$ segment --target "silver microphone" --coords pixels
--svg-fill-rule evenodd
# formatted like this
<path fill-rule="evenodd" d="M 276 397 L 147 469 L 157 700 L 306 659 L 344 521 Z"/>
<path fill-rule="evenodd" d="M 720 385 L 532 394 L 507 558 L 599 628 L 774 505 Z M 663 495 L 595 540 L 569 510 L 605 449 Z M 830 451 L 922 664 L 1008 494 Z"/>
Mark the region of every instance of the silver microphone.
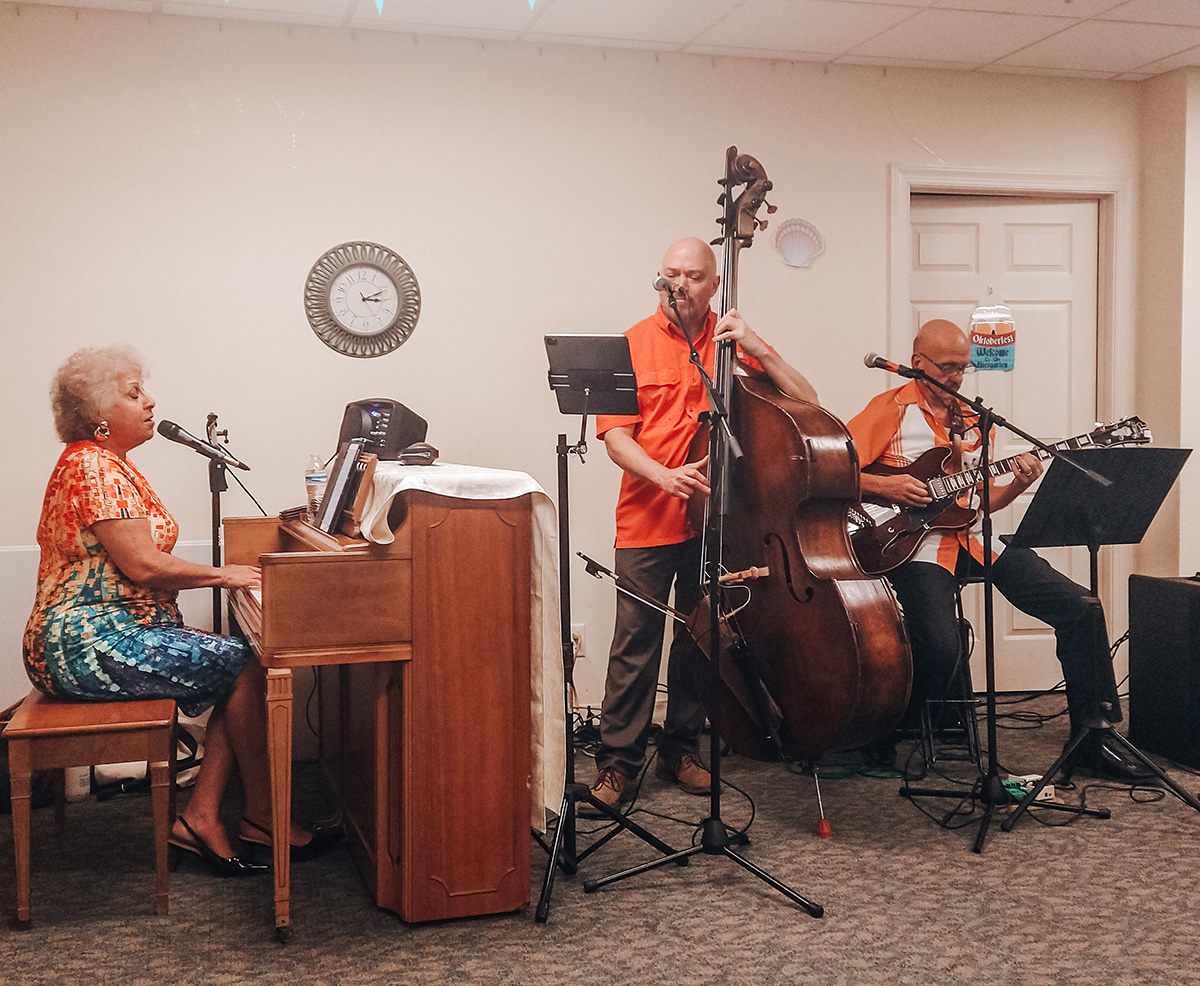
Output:
<path fill-rule="evenodd" d="M 674 286 L 670 280 L 664 276 L 658 274 L 652 282 L 652 286 L 655 291 L 666 291 L 673 296 L 675 290 Z"/>
<path fill-rule="evenodd" d="M 902 376 L 912 378 L 925 376 L 921 371 L 908 366 L 890 361 L 874 352 L 870 352 L 863 358 L 864 366 L 883 369 Z"/>
<path fill-rule="evenodd" d="M 213 460 L 238 469 L 249 470 L 250 467 L 219 448 L 193 436 L 180 426 L 168 420 L 162 420 L 157 427 L 158 433 L 169 440 L 184 445 Z"/>

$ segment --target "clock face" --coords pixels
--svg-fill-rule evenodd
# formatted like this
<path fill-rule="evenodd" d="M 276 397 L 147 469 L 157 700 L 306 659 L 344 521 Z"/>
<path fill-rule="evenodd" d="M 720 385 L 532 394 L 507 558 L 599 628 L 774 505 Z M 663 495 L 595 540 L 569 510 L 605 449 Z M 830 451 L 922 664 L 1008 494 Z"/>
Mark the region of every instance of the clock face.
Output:
<path fill-rule="evenodd" d="M 399 347 L 413 331 L 420 311 L 420 292 L 414 275 L 403 259 L 388 248 L 364 240 L 342 244 L 326 252 L 309 271 L 305 286 L 305 310 L 310 325 L 321 340 L 336 352 L 355 357 L 371 357 L 385 354 Z"/>
<path fill-rule="evenodd" d="M 364 336 L 372 336 L 381 333 L 393 324 L 400 310 L 398 290 L 394 282 L 382 269 L 370 264 L 357 264 L 339 271 L 330 282 L 329 301 L 330 311 L 339 325 L 346 330 Z"/>

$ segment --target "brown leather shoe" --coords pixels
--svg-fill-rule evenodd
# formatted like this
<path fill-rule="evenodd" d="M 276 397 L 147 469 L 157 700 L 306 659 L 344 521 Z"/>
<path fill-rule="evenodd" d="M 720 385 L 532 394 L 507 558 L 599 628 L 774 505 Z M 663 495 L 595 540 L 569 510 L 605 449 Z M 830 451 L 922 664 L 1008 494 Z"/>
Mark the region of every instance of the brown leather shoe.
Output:
<path fill-rule="evenodd" d="M 710 773 L 695 755 L 687 752 L 681 752 L 674 755 L 665 755 L 659 751 L 655 768 L 656 776 L 664 780 L 675 781 L 683 792 L 695 795 L 704 795 L 710 793 Z"/>
<path fill-rule="evenodd" d="M 621 804 L 632 800 L 636 789 L 632 779 L 614 767 L 609 766 L 600 770 L 590 790 L 592 796 L 615 810 Z M 576 815 L 588 818 L 604 818 L 609 817 L 589 803 L 581 801 L 576 804 Z"/>

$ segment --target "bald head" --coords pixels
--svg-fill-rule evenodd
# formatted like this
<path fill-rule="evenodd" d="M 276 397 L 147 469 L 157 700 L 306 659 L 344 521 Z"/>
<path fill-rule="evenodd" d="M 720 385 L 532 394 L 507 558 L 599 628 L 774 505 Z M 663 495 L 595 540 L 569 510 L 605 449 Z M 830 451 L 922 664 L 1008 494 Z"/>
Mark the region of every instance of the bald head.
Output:
<path fill-rule="evenodd" d="M 954 388 L 960 386 L 965 369 L 969 367 L 971 351 L 968 338 L 956 324 L 944 319 L 934 319 L 923 324 L 914 340 L 913 366 L 927 375 L 929 379 Z M 954 398 L 927 380 L 920 380 L 919 384 L 931 403 L 948 407 Z"/>
<path fill-rule="evenodd" d="M 969 357 L 969 344 L 963 331 L 954 323 L 945 319 L 934 319 L 922 324 L 913 343 L 914 355 L 922 353 L 932 358 L 944 361 L 937 354 L 945 350 L 951 350 L 957 354 L 965 348 Z"/>
<path fill-rule="evenodd" d="M 714 252 L 706 242 L 696 237 L 689 237 L 680 240 L 671 245 L 664 256 L 662 268 L 664 272 L 669 268 L 698 269 L 703 270 L 711 276 L 716 277 L 716 260 Z"/>

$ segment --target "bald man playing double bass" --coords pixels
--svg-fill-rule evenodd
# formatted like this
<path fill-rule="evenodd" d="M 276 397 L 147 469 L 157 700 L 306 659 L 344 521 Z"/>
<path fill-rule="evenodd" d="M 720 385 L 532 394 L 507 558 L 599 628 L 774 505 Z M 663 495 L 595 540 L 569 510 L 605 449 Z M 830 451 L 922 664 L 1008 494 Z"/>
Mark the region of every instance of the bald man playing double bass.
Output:
<path fill-rule="evenodd" d="M 1002 547 L 993 557 L 993 585 L 1018 609 L 1052 626 L 1065 681 L 1072 738 L 1090 718 L 1122 719 L 1102 606 L 1089 591 L 1058 572 L 1029 548 Z M 964 463 L 982 444 L 977 415 L 943 390 L 915 378 L 900 387 L 877 396 L 847 424 L 860 458 L 862 495 L 904 506 L 922 507 L 931 501 L 924 481 L 907 474 L 876 474 L 870 469 L 875 464 L 904 469 L 933 447 L 951 449 L 946 471 L 956 472 L 978 463 Z M 921 701 L 946 697 L 958 662 L 960 642 L 954 601 L 959 578 L 982 574 L 983 548 L 979 538 L 965 530 L 926 536 L 911 559 L 886 574 L 901 604 L 913 654 L 914 684 L 908 719 L 914 721 Z M 967 337 L 955 323 L 937 318 L 922 325 L 914 341 L 911 365 L 935 380 L 957 390 L 970 366 L 970 346 Z M 1080 747 L 1073 763 L 1097 774 L 1127 781 L 1142 780 L 1154 776 L 1144 765 L 1128 759 L 1099 733 L 1090 747 Z M 990 503 L 994 512 L 1008 505 L 1043 473 L 1040 460 L 1031 453 L 1016 457 L 1010 482 L 991 481 Z"/>
<path fill-rule="evenodd" d="M 666 603 L 674 587 L 674 608 L 690 614 L 700 601 L 700 544 L 685 514 L 689 497 L 709 492 L 705 469 L 708 457 L 689 459 L 688 450 L 699 428 L 699 414 L 708 409 L 708 397 L 697 368 L 690 362 L 689 337 L 711 377 L 718 342 L 732 341 L 741 360 L 766 372 L 777 388 L 793 398 L 817 403 L 815 389 L 754 332 L 734 308 L 719 319 L 709 306 L 720 284 L 714 251 L 702 239 L 686 238 L 669 247 L 658 272 L 671 282 L 671 289 L 661 291 L 657 312 L 626 331 L 637 382 L 639 412 L 630 416 L 597 415 L 596 429 L 611 459 L 624 470 L 617 508 L 615 572 L 653 598 Z M 664 636 L 664 615 L 646 604 L 618 593 L 615 629 L 609 658 L 592 795 L 612 807 L 632 798 L 645 756 L 652 721 Z M 658 743 L 656 774 L 692 794 L 707 794 L 711 777 L 699 758 L 699 738 L 706 716 L 702 690 L 704 659 L 685 627 L 676 625 L 668 658 L 668 694 L 664 728 Z M 596 813 L 585 801 L 579 807 L 581 815 Z M 679 319 L 670 306 L 672 292 Z"/>

